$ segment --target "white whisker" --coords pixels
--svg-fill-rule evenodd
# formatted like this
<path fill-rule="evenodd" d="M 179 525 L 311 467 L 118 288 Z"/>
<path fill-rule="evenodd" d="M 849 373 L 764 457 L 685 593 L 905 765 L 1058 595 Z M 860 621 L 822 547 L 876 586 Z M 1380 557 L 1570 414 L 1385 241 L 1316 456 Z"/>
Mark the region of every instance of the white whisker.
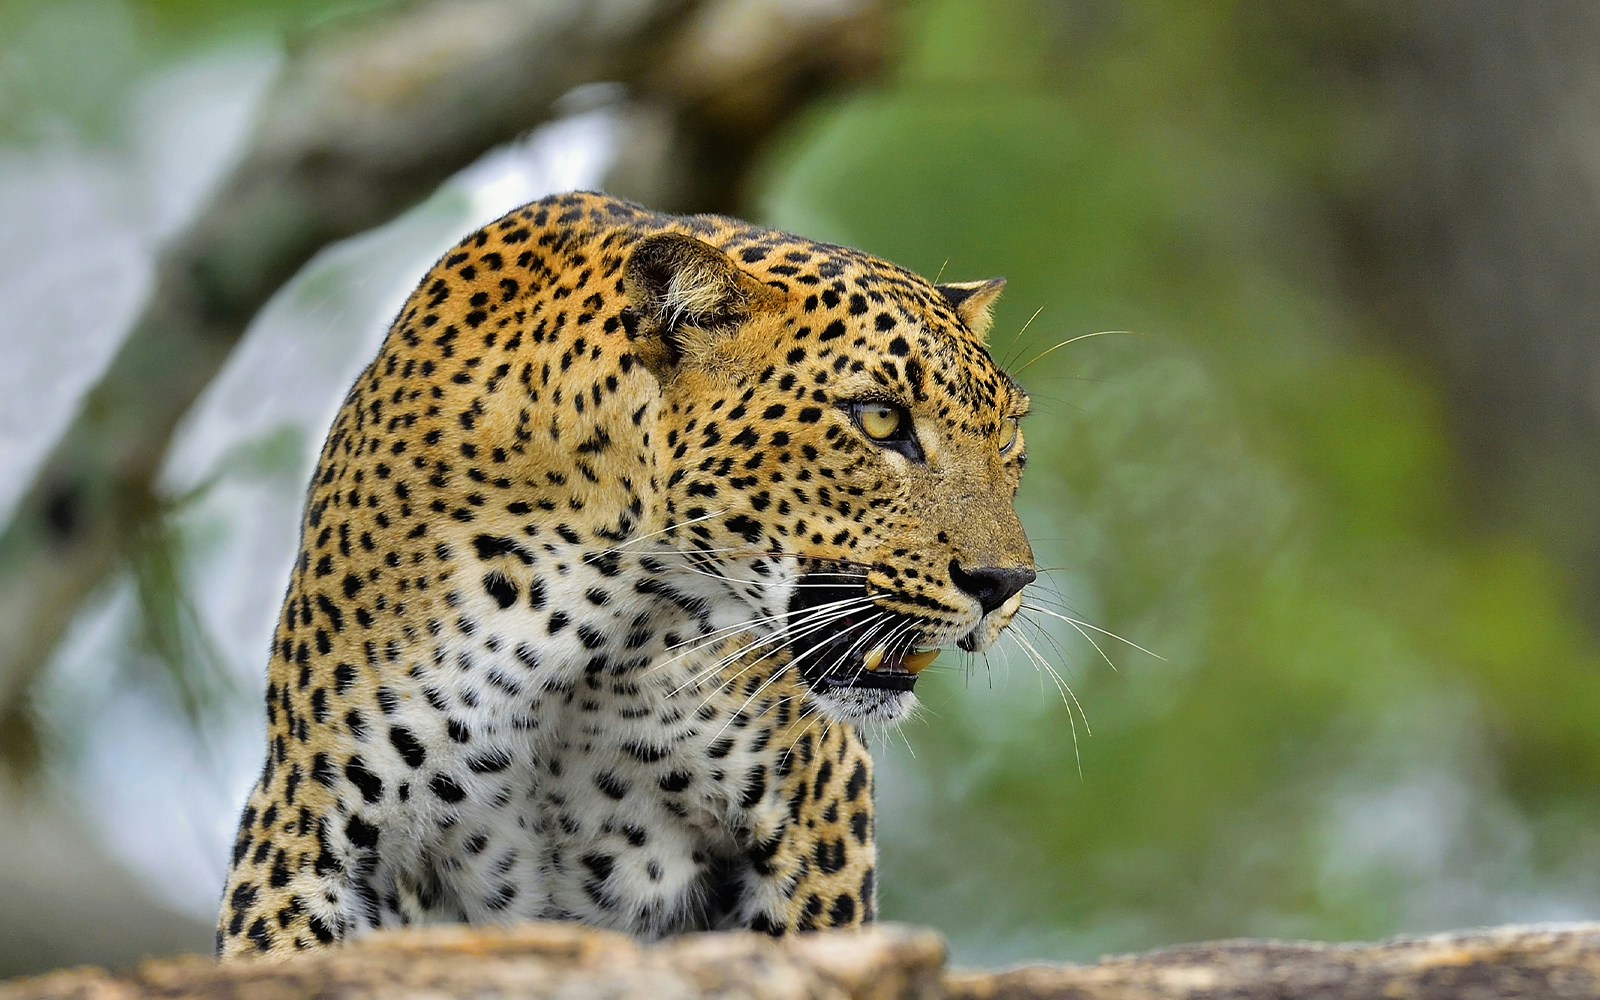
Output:
<path fill-rule="evenodd" d="M 1042 352 L 1018 368 L 1011 372 L 1013 377 L 1018 376 L 1029 367 L 1058 350 L 1080 341 L 1108 335 L 1121 334 L 1131 334 L 1131 331 L 1119 330 L 1109 330 L 1084 334 L 1065 340 Z"/>
<path fill-rule="evenodd" d="M 728 513 L 731 508 L 725 508 L 721 510 L 705 514 L 695 518 L 673 524 L 651 532 L 631 538 L 613 547 L 599 550 L 591 555 L 585 557 L 585 561 L 590 561 L 606 554 L 623 552 L 627 547 L 699 522 L 716 518 Z"/>
<path fill-rule="evenodd" d="M 756 649 L 777 639 L 785 639 L 786 643 L 779 643 L 756 659 L 745 664 L 734 677 L 724 681 L 723 689 L 735 682 L 748 670 L 781 650 L 784 645 L 811 634 L 855 613 L 856 608 L 845 608 L 820 617 L 814 614 L 808 615 L 794 626 L 780 630 L 755 642 L 743 646 L 698 672 L 671 694 L 675 695 L 690 685 L 702 682 L 723 668 Z M 704 706 L 716 692 L 712 692 L 700 706 Z"/>
<path fill-rule="evenodd" d="M 1082 777 L 1082 760 L 1076 725 L 1072 712 L 1072 704 L 1068 704 L 1069 696 L 1073 704 L 1077 703 L 1076 695 L 1071 694 L 1070 688 L 1043 656 L 1019 633 L 1008 630 L 1007 634 L 1024 649 L 1037 666 L 1041 667 L 1055 682 L 1063 700 L 1063 704 L 1067 707 L 1076 763 L 1080 778 Z M 1093 736 L 1086 715 L 1083 716 L 1087 735 Z M 1083 710 L 1080 703 L 1078 709 L 1081 715 Z"/>

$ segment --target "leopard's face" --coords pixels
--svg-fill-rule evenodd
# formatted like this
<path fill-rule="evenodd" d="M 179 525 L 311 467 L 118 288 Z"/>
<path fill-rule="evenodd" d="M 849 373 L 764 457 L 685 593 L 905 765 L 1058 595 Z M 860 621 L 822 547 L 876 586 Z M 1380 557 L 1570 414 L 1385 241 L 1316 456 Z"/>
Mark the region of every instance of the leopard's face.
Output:
<path fill-rule="evenodd" d="M 1036 577 L 1032 552 L 1013 506 L 1027 454 L 1020 425 L 1029 398 L 992 360 L 982 342 L 989 307 L 1002 282 L 939 287 L 883 261 L 840 248 L 801 243 L 725 253 L 686 237 L 668 237 L 671 253 L 634 255 L 631 288 L 646 328 L 662 334 L 666 356 L 653 359 L 663 383 L 658 467 L 666 470 L 666 532 L 680 551 L 695 552 L 700 573 L 748 583 L 751 631 L 787 648 L 790 665 L 822 712 L 844 720 L 897 721 L 913 711 L 916 676 L 945 648 L 986 649 L 1019 610 L 1022 588 Z"/>

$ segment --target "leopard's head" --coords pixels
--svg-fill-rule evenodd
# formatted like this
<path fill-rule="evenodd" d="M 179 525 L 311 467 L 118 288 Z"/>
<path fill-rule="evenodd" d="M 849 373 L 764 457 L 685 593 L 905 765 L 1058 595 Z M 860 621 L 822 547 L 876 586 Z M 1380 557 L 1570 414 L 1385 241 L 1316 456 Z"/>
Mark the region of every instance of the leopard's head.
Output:
<path fill-rule="evenodd" d="M 789 664 L 824 713 L 839 719 L 896 721 L 914 709 L 916 676 L 944 649 L 984 650 L 1009 626 L 1036 571 L 1032 551 L 1013 505 L 1027 456 L 1021 424 L 1029 398 L 989 355 L 983 340 L 1003 280 L 935 285 L 897 266 L 852 250 L 763 231 L 759 241 L 728 240 L 718 247 L 687 233 L 663 233 L 643 239 L 629 257 L 624 278 L 637 353 L 661 383 L 660 422 L 653 432 L 667 535 L 680 550 L 696 552 L 700 572 L 726 581 L 747 598 L 751 633 L 788 652 Z"/>

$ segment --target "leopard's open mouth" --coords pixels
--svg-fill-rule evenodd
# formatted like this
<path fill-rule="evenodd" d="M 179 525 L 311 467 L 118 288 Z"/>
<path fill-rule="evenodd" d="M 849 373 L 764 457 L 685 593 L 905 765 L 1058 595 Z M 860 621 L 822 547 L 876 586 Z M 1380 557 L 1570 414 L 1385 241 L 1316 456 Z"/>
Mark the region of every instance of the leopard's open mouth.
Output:
<path fill-rule="evenodd" d="M 911 692 L 919 673 L 939 655 L 939 648 L 923 649 L 921 622 L 912 616 L 884 610 L 867 599 L 864 576 L 838 572 L 812 572 L 803 576 L 790 603 L 787 625 L 790 632 L 791 661 L 814 691 L 822 692 L 842 688 Z"/>

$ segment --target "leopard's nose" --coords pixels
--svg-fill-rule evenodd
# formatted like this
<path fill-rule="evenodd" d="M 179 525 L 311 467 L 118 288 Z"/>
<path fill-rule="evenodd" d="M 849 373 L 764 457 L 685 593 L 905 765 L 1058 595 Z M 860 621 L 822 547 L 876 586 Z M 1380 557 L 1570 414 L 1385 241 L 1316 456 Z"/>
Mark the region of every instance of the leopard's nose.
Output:
<path fill-rule="evenodd" d="M 1019 567 L 982 567 L 967 570 L 953 559 L 949 566 L 952 582 L 960 589 L 977 600 L 984 614 L 992 612 L 1036 579 L 1037 575 L 1033 568 Z"/>

